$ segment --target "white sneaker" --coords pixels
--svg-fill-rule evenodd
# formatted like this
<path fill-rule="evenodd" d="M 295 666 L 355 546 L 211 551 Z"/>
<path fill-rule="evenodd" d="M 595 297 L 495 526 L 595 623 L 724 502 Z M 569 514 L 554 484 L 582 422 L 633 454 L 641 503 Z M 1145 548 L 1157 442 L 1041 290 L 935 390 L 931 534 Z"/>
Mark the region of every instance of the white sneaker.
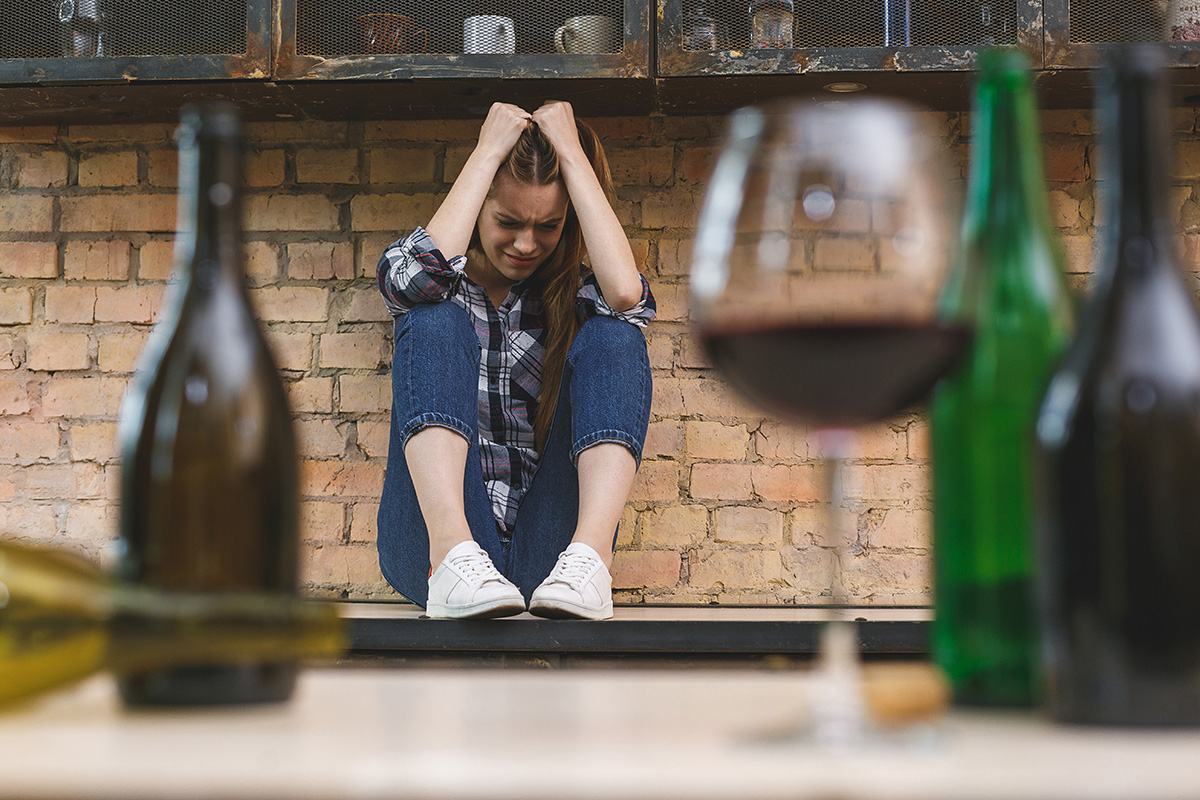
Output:
<path fill-rule="evenodd" d="M 461 543 L 452 548 L 430 577 L 426 615 L 432 618 L 489 618 L 515 615 L 525 611 L 524 599 L 519 589 L 499 572 L 484 549 L 473 540 Z"/>
<path fill-rule="evenodd" d="M 533 592 L 529 609 L 532 614 L 548 618 L 561 618 L 572 617 L 595 620 L 612 618 L 613 614 L 611 575 L 596 551 L 586 544 L 572 542 L 559 557 L 552 572 Z"/>

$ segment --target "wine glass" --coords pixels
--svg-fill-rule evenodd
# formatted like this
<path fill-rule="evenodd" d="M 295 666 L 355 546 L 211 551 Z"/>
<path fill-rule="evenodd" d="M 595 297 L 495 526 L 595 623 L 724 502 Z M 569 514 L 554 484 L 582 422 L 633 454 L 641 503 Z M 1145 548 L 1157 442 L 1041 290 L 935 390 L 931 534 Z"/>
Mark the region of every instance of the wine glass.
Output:
<path fill-rule="evenodd" d="M 845 523 L 841 465 L 852 445 L 851 427 L 889 417 L 920 401 L 968 344 L 969 329 L 939 319 L 938 300 L 947 271 L 952 233 L 946 191 L 948 177 L 943 150 L 917 110 L 894 100 L 866 99 L 827 103 L 787 100 L 734 112 L 702 209 L 691 273 L 693 315 L 712 363 L 735 389 L 769 414 L 812 426 L 821 453 L 829 501 L 826 537 L 833 555 L 827 620 L 822 635 L 819 677 L 824 688 L 813 696 L 817 738 L 832 742 L 854 741 L 862 730 L 865 718 L 860 700 L 856 630 L 840 611 L 849 599 L 841 577 L 846 537 L 855 538 L 855 525 Z"/>

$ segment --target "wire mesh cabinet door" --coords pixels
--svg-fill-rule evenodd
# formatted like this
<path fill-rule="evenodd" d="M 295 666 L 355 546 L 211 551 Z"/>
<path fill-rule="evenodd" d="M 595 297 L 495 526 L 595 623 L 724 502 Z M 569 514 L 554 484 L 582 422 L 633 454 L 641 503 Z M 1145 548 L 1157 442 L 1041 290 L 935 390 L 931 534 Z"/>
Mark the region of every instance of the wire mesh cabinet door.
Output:
<path fill-rule="evenodd" d="M 844 0 L 655 0 L 658 4 L 658 73 L 662 76 L 781 74 L 850 71 L 954 71 L 971 69 L 976 53 L 990 45 L 1016 44 L 1028 49 L 1040 65 L 1042 44 L 1041 0 L 876 0 L 849 3 Z M 792 29 L 779 39 L 764 34 L 764 23 L 779 16 Z"/>
<path fill-rule="evenodd" d="M 1045 9 L 1045 64 L 1047 68 L 1087 68 L 1097 65 L 1103 45 L 1133 41 L 1166 41 L 1168 63 L 1177 66 L 1200 66 L 1200 4 L 1190 0 L 1043 0 Z"/>
<path fill-rule="evenodd" d="M 0 26 L 0 84 L 164 80 L 262 79 L 270 76 L 271 0 L 190 0 L 166 4 L 158 0 L 4 0 L 3 22 Z"/>
<path fill-rule="evenodd" d="M 650 76 L 650 0 L 280 0 L 280 35 L 275 56 L 275 72 L 277 79 L 542 78 L 634 78 Z"/>

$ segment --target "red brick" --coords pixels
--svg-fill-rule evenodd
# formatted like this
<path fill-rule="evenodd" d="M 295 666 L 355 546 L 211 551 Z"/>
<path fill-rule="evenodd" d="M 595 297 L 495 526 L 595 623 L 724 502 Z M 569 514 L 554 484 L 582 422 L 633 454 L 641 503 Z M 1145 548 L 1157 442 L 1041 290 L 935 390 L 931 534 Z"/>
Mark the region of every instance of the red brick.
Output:
<path fill-rule="evenodd" d="M 23 343 L 19 337 L 10 335 L 0 335 L 0 370 L 14 370 L 21 366 L 24 360 Z"/>
<path fill-rule="evenodd" d="M 363 139 L 367 141 L 400 141 L 411 140 L 426 145 L 431 141 L 446 141 L 467 140 L 474 143 L 480 131 L 481 119 L 465 119 L 463 120 L 411 120 L 389 121 L 369 121 L 364 123 Z"/>
<path fill-rule="evenodd" d="M 651 368 L 658 370 L 668 370 L 673 366 L 675 345 L 674 340 L 663 331 L 652 329 L 646 336 L 647 349 Z"/>
<path fill-rule="evenodd" d="M 85 154 L 80 156 L 77 179 L 80 187 L 115 187 L 137 185 L 137 154 L 133 152 L 113 152 L 109 153 Z"/>
<path fill-rule="evenodd" d="M 643 461 L 640 466 L 629 499 L 633 501 L 676 501 L 679 497 L 679 483 L 681 468 L 679 463 L 672 461 Z"/>
<path fill-rule="evenodd" d="M 692 588 L 721 589 L 757 588 L 769 583 L 778 583 L 782 580 L 783 574 L 780 555 L 777 550 L 702 550 L 689 553 L 689 572 L 688 583 Z"/>
<path fill-rule="evenodd" d="M 50 144 L 57 143 L 58 126 L 0 126 L 0 143 L 27 143 Z"/>
<path fill-rule="evenodd" d="M 891 501 L 895 503 L 901 503 L 913 501 L 927 501 L 929 495 L 928 472 L 925 468 L 914 465 L 851 465 L 846 466 L 844 489 L 846 496 L 852 499 L 867 501 Z"/>
<path fill-rule="evenodd" d="M 712 369 L 713 365 L 705 346 L 690 332 L 681 338 L 679 358 L 677 362 L 678 366 L 690 369 Z"/>
<path fill-rule="evenodd" d="M 378 289 L 373 287 L 366 289 L 348 289 L 341 295 L 348 298 L 344 311 L 341 315 L 341 322 L 391 322 L 391 317 L 382 298 Z"/>
<path fill-rule="evenodd" d="M 24 543 L 39 545 L 45 545 L 56 539 L 58 532 L 57 517 L 53 503 L 30 503 L 12 504 L 6 503 L 0 506 L 0 528 L 6 538 L 14 539 Z M 0 477 L 2 477 L 2 468 L 0 468 Z"/>
<path fill-rule="evenodd" d="M 764 500 L 780 502 L 811 502 L 823 498 L 822 486 L 815 467 L 810 465 L 782 465 L 756 464 L 751 467 L 751 477 L 754 493 Z"/>
<path fill-rule="evenodd" d="M 907 454 L 907 439 L 905 431 L 896 427 L 899 423 L 889 422 L 880 422 L 860 427 L 856 432 L 851 447 L 851 458 L 861 460 L 903 461 Z"/>
<path fill-rule="evenodd" d="M 31 290 L 26 288 L 0 288 L 0 325 L 8 325 L 29 324 L 32 320 L 33 298 Z"/>
<path fill-rule="evenodd" d="M 425 183 L 434 181 L 435 160 L 433 151 L 427 148 L 377 148 L 369 152 L 369 180 L 371 184 L 388 183 Z"/>
<path fill-rule="evenodd" d="M 53 230 L 53 198 L 34 195 L 0 194 L 0 230 L 7 232 L 49 232 Z"/>
<path fill-rule="evenodd" d="M 354 333 L 343 333 L 323 334 L 320 338 L 320 351 L 319 366 L 325 368 L 374 369 L 382 365 L 384 353 L 384 340 L 378 333 L 356 332 Z"/>
<path fill-rule="evenodd" d="M 104 472 L 98 464 L 86 463 L 51 465 L 36 464 L 25 467 L 25 482 L 23 493 L 26 499 L 37 500 L 52 500 L 90 498 L 101 498 L 104 494 Z"/>
<path fill-rule="evenodd" d="M 128 241 L 116 240 L 100 242 L 71 242 L 67 244 L 64 256 L 64 276 L 69 280 L 126 280 L 129 276 L 131 256 L 131 247 Z"/>
<path fill-rule="evenodd" d="M 0 379 L 0 415 L 20 415 L 29 413 L 31 409 L 28 382 L 24 377 Z"/>
<path fill-rule="evenodd" d="M 907 458 L 914 461 L 927 461 L 931 459 L 930 427 L 927 420 L 923 418 L 917 418 L 907 428 Z"/>
<path fill-rule="evenodd" d="M 24 465 L 32 464 L 40 460 L 52 460 L 57 456 L 59 447 L 59 430 L 57 424 L 38 421 L 25 417 L 0 422 L 0 461 L 11 462 Z"/>
<path fill-rule="evenodd" d="M 690 318 L 690 290 L 688 286 L 682 283 L 670 284 L 655 282 L 652 288 L 656 303 L 656 319 L 666 322 L 685 321 Z"/>
<path fill-rule="evenodd" d="M 355 184 L 359 182 L 358 150 L 322 150 L 301 149 L 296 154 L 296 179 L 298 183 L 341 184 Z"/>
<path fill-rule="evenodd" d="M 118 534 L 119 522 L 118 508 L 104 501 L 72 502 L 66 509 L 64 528 L 66 536 L 72 541 L 84 546 L 85 550 L 103 549 Z"/>
<path fill-rule="evenodd" d="M 751 435 L 743 425 L 725 425 L 719 422 L 689 421 L 686 425 L 686 453 L 689 458 L 740 461 L 746 458 Z"/>
<path fill-rule="evenodd" d="M 679 583 L 682 562 L 680 553 L 660 550 L 654 551 L 631 551 L 619 550 L 614 553 L 613 564 L 613 589 L 654 588 L 673 587 Z"/>
<path fill-rule="evenodd" d="M 349 242 L 321 242 L 317 243 L 297 243 L 288 245 L 286 249 L 288 260 L 288 276 L 293 279 L 327 279 L 334 278 L 346 280 L 354 278 L 354 259 L 353 244 Z"/>
<path fill-rule="evenodd" d="M 309 593 L 319 595 L 321 590 L 328 591 L 331 598 L 340 598 L 347 590 L 351 598 L 373 599 L 377 598 L 398 599 L 397 595 L 386 583 L 379 571 L 377 550 L 373 547 L 359 544 L 326 544 L 318 547 L 309 546 L 302 549 L 301 577 Z"/>
<path fill-rule="evenodd" d="M 780 551 L 783 573 L 783 581 L 795 594 L 797 602 L 817 605 L 826 604 L 831 601 L 829 594 L 834 575 L 835 559 L 830 551 L 820 547 L 801 547 L 799 548 L 786 548 Z"/>
<path fill-rule="evenodd" d="M 749 500 L 753 497 L 752 464 L 701 463 L 693 465 L 691 469 L 689 495 L 694 499 L 729 500 Z"/>
<path fill-rule="evenodd" d="M 50 279 L 58 276 L 57 259 L 57 245 L 51 242 L 0 242 L 0 277 Z"/>
<path fill-rule="evenodd" d="M 733 417 L 759 419 L 763 413 L 753 408 L 722 380 L 715 375 L 711 377 L 683 380 L 679 382 L 683 395 L 684 412 L 689 416 L 720 417 Z"/>
<path fill-rule="evenodd" d="M 167 239 L 158 239 L 148 241 L 139 248 L 139 258 L 138 277 L 144 281 L 164 281 L 169 278 L 173 270 L 175 241 Z"/>
<path fill-rule="evenodd" d="M 42 332 L 30 335 L 27 340 L 28 355 L 27 368 L 33 371 L 83 370 L 90 366 L 89 349 L 89 336 L 85 333 L 65 333 Z"/>
<path fill-rule="evenodd" d="M 902 552 L 891 553 L 866 550 L 853 557 L 843 560 L 843 580 L 850 595 L 855 602 L 867 605 L 919 605 L 928 603 L 932 595 L 931 585 L 932 581 L 930 558 L 925 554 Z"/>
<path fill-rule="evenodd" d="M 1068 137 L 1052 134 L 1043 137 L 1043 148 L 1045 155 L 1046 177 L 1048 181 L 1059 182 L 1078 182 L 1086 179 L 1086 140 L 1076 137 Z"/>
<path fill-rule="evenodd" d="M 433 194 L 368 194 L 355 196 L 351 201 L 351 221 L 353 231 L 399 231 L 410 230 L 417 226 L 427 224 L 440 204 L 442 196 Z"/>
<path fill-rule="evenodd" d="M 158 232 L 173 232 L 176 227 L 176 197 L 172 194 L 137 195 L 123 194 L 93 195 L 61 198 L 62 212 L 61 229 L 65 231 L 89 231 L 98 232 L 123 231 L 153 233 Z"/>
<path fill-rule="evenodd" d="M 58 188 L 66 185 L 68 177 L 69 158 L 65 152 L 47 150 L 42 152 L 17 155 L 14 188 Z"/>
<path fill-rule="evenodd" d="M 690 275 L 695 244 L 694 239 L 675 239 L 661 238 L 658 242 L 657 272 L 661 277 Z"/>
<path fill-rule="evenodd" d="M 372 498 L 377 501 L 382 490 L 383 470 L 381 465 L 371 462 L 347 462 L 339 460 L 326 461 L 300 460 L 300 482 L 302 495 L 308 497 L 331 497 L 346 498 L 353 497 Z"/>
<path fill-rule="evenodd" d="M 281 287 L 255 289 L 250 292 L 259 318 L 265 321 L 276 322 L 318 322 L 327 320 L 328 290 L 320 287 Z"/>
<path fill-rule="evenodd" d="M 113 461 L 118 457 L 119 449 L 116 437 L 116 424 L 109 422 L 96 422 L 84 425 L 71 425 L 70 430 L 70 442 L 71 458 L 75 461 L 92 461 L 105 464 Z"/>
<path fill-rule="evenodd" d="M 344 122 L 306 121 L 259 122 L 249 123 L 245 126 L 246 139 L 252 142 L 264 142 L 273 144 L 280 142 L 317 142 L 324 146 L 347 143 L 348 125 Z"/>
<path fill-rule="evenodd" d="M 345 506 L 338 502 L 317 501 L 300 503 L 299 520 L 300 537 L 302 541 L 337 542 L 342 541 L 345 518 Z"/>
<path fill-rule="evenodd" d="M 355 542 L 364 542 L 374 545 L 377 540 L 377 520 L 378 502 L 359 502 L 352 507 L 352 516 L 350 532 L 350 541 Z"/>
<path fill-rule="evenodd" d="M 281 150 L 276 149 L 247 153 L 245 157 L 244 168 L 244 174 L 246 185 L 254 187 L 266 187 L 283 185 L 285 177 L 285 153 Z"/>
<path fill-rule="evenodd" d="M 47 417 L 111 417 L 117 414 L 126 383 L 123 379 L 102 377 L 60 377 L 48 384 L 43 397 L 43 410 Z"/>
<path fill-rule="evenodd" d="M 651 410 L 654 415 L 662 417 L 680 417 L 684 412 L 682 381 L 672 378 L 656 378 L 653 382 Z"/>
<path fill-rule="evenodd" d="M 148 183 L 153 186 L 168 188 L 175 188 L 179 186 L 178 165 L 178 153 L 174 150 L 156 150 L 148 153 Z"/>
<path fill-rule="evenodd" d="M 97 290 L 93 287 L 69 286 L 48 286 L 45 293 L 45 313 L 47 322 L 72 323 L 90 323 L 94 321 L 97 302 Z"/>
<path fill-rule="evenodd" d="M 101 372 L 110 373 L 128 373 L 134 371 L 139 357 L 145 345 L 147 333 L 140 331 L 129 331 L 118 333 L 107 333 L 99 337 L 98 365 Z"/>
<path fill-rule="evenodd" d="M 682 424 L 677 420 L 663 420 L 650 423 L 648 429 L 643 450 L 643 457 L 650 459 L 666 456 L 671 457 L 680 457 L 684 452 L 684 437 Z"/>
<path fill-rule="evenodd" d="M 149 123 L 145 124 L 113 125 L 109 124 L 93 125 L 73 125 L 68 128 L 67 139 L 76 142 L 116 142 L 124 144 L 131 142 L 171 142 L 176 126 L 172 123 Z"/>
<path fill-rule="evenodd" d="M 868 526 L 868 540 L 871 547 L 901 549 L 929 549 L 932 544 L 932 514 L 926 510 L 911 511 L 900 509 L 887 509 L 874 526 Z"/>
<path fill-rule="evenodd" d="M 252 285 L 257 286 L 276 283 L 279 277 L 279 255 L 275 245 L 265 242 L 250 241 L 243 244 L 243 266 L 248 282 Z"/>
<path fill-rule="evenodd" d="M 370 280 L 372 285 L 376 285 L 377 271 L 377 266 L 385 249 L 397 240 L 397 231 L 392 231 L 383 233 L 368 233 L 360 236 L 356 252 L 359 269 L 359 276 Z"/>
<path fill-rule="evenodd" d="M 741 506 L 719 507 L 714 513 L 714 542 L 745 545 L 756 544 L 772 544 L 779 545 L 783 543 L 784 516 L 782 512 L 759 508 Z"/>
<path fill-rule="evenodd" d="M 391 407 L 391 380 L 388 374 L 376 375 L 341 375 L 338 379 L 339 395 L 338 408 L 340 412 L 353 414 L 372 413 L 387 413 Z"/>
<path fill-rule="evenodd" d="M 162 303 L 164 286 L 101 286 L 96 289 L 95 317 L 97 322 L 116 322 L 149 323 L 155 320 Z"/>
<path fill-rule="evenodd" d="M 767 420 L 755 432 L 754 439 L 756 452 L 765 459 L 772 461 L 785 461 L 806 460 L 810 457 L 809 432 L 806 427 L 794 424 Z"/>
<path fill-rule="evenodd" d="M 289 406 L 293 413 L 330 413 L 332 409 L 333 379 L 328 377 L 309 377 L 294 381 L 286 381 L 284 385 L 289 399 Z"/>
<path fill-rule="evenodd" d="M 447 147 L 445 153 L 443 168 L 443 181 L 448 184 L 452 183 L 457 178 L 470 155 L 473 151 L 474 147 Z"/>
<path fill-rule="evenodd" d="M 641 201 L 642 219 L 643 228 L 651 230 L 670 228 L 674 229 L 681 228 L 687 229 L 694 228 L 697 224 L 702 197 L 702 191 L 686 192 L 680 190 L 673 192 L 644 197 Z"/>
<path fill-rule="evenodd" d="M 647 511 L 641 515 L 642 523 L 641 541 L 644 547 L 656 548 L 661 547 L 681 549 L 696 545 L 705 540 L 708 533 L 708 510 L 702 505 L 672 505 Z"/>
<path fill-rule="evenodd" d="M 305 333 L 294 333 L 283 331 L 268 331 L 266 335 L 278 369 L 303 372 L 308 371 L 312 365 L 313 338 L 311 334 Z"/>
<path fill-rule="evenodd" d="M 346 450 L 346 440 L 336 420 L 322 418 L 316 419 L 298 420 L 295 425 L 300 455 L 307 458 L 341 458 Z"/>
<path fill-rule="evenodd" d="M 373 458 L 387 458 L 390 435 L 390 422 L 385 420 L 369 420 L 363 419 L 357 421 L 357 444 L 360 450 L 367 456 Z"/>
<path fill-rule="evenodd" d="M 339 226 L 339 208 L 326 197 L 314 195 L 293 195 L 271 194 L 267 195 L 252 195 L 246 199 L 244 216 L 246 229 L 250 231 L 336 231 Z"/>

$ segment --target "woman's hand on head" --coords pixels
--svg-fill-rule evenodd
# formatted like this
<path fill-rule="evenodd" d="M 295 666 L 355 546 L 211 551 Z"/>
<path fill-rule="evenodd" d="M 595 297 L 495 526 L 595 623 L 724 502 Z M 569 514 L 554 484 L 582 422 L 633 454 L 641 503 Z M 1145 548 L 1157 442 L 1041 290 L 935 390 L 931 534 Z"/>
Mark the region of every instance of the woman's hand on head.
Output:
<path fill-rule="evenodd" d="M 575 157 L 584 155 L 579 140 L 579 135 L 571 105 L 566 101 L 550 100 L 545 103 L 532 114 L 532 118 L 554 147 L 561 160 L 570 161 Z"/>
<path fill-rule="evenodd" d="M 511 151 L 523 132 L 529 125 L 533 115 L 516 105 L 497 102 L 492 104 L 482 126 L 476 148 L 499 161 L 503 161 Z"/>

